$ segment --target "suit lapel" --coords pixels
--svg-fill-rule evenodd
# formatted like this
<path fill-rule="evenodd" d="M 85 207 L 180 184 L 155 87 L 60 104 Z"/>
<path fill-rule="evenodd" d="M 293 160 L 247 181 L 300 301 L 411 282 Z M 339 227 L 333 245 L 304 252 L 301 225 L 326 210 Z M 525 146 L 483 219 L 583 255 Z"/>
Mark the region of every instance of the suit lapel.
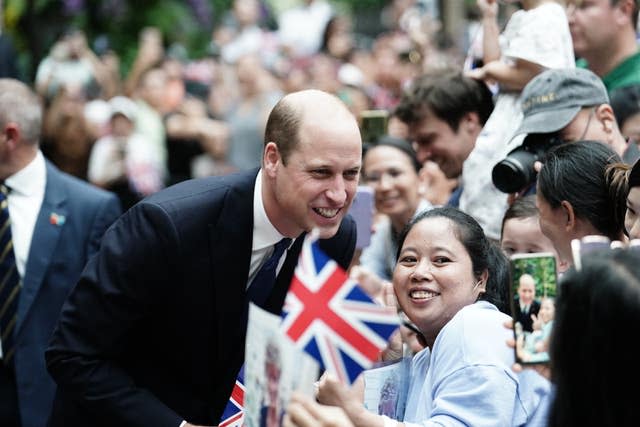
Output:
<path fill-rule="evenodd" d="M 43 202 L 36 221 L 26 266 L 18 309 L 16 328 L 16 333 L 19 333 L 24 320 L 36 297 L 42 285 L 45 274 L 53 258 L 55 250 L 65 222 L 58 219 L 68 217 L 66 202 L 67 196 L 64 185 L 60 182 L 56 174 L 47 162 L 47 179 Z"/>
<path fill-rule="evenodd" d="M 215 223 L 210 224 L 210 236 L 211 258 L 213 269 L 213 281 L 216 313 L 215 320 L 219 342 L 218 349 L 218 359 L 222 366 L 229 366 L 228 362 L 233 360 L 239 349 L 232 347 L 237 345 L 243 351 L 245 330 L 242 326 L 245 308 L 246 292 L 246 285 L 249 269 L 252 245 L 253 223 L 253 198 L 255 179 L 255 173 L 247 179 L 230 189 L 227 195 L 219 217 Z"/>

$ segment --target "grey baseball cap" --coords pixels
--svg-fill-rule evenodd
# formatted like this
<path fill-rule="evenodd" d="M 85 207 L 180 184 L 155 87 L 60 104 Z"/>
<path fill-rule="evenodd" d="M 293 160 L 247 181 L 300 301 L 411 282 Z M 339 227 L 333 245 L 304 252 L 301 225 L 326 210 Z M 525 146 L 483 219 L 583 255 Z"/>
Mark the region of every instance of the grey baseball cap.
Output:
<path fill-rule="evenodd" d="M 608 93 L 601 79 L 590 70 L 578 68 L 571 69 L 555 69 L 544 71 L 529 82 L 524 88 L 520 99 L 524 116 L 519 128 L 514 135 L 537 133 L 552 133 L 560 130 L 569 124 L 582 108 L 592 106 L 609 103 Z"/>

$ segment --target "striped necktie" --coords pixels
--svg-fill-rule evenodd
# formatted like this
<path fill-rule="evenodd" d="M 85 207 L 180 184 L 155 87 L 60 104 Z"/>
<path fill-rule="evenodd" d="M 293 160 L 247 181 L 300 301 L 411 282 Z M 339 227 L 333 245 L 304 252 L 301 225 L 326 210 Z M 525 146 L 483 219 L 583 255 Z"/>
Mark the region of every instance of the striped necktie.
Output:
<path fill-rule="evenodd" d="M 4 365 L 11 365 L 15 348 L 14 335 L 19 297 L 20 291 L 22 286 L 21 279 L 17 270 L 12 238 L 7 196 L 9 192 L 8 188 L 4 184 L 0 184 L 0 191 L 0 301 L 0 336 L 2 347 Z"/>
<path fill-rule="evenodd" d="M 250 300 L 259 306 L 263 307 L 271 292 L 275 283 L 277 265 L 284 252 L 289 246 L 291 243 L 292 239 L 288 238 L 284 238 L 275 244 L 273 253 L 269 259 L 262 266 L 253 280 L 247 292 Z"/>

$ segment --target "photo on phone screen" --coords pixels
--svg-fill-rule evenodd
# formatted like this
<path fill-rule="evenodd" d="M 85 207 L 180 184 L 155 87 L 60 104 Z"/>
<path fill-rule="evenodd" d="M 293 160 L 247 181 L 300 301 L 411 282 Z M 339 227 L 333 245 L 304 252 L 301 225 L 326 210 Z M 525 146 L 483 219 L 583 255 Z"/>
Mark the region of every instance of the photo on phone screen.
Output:
<path fill-rule="evenodd" d="M 557 279 L 556 260 L 553 253 L 543 253 L 516 254 L 511 257 L 511 300 L 514 336 L 516 343 L 515 353 L 517 362 L 523 364 L 545 363 L 549 361 L 548 349 L 555 312 L 555 300 L 557 293 Z"/>

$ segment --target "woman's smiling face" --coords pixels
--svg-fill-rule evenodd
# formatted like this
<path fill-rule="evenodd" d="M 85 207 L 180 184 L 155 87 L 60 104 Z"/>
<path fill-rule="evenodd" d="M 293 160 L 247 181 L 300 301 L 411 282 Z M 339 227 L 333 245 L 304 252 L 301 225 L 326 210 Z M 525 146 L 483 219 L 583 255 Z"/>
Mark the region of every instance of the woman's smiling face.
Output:
<path fill-rule="evenodd" d="M 479 279 L 474 276 L 472 262 L 467 250 L 456 234 L 455 224 L 448 219 L 441 217 L 430 217 L 417 222 L 406 236 L 394 272 L 393 279 L 394 289 L 399 305 L 412 322 L 424 333 L 427 342 L 431 345 L 442 328 L 460 309 L 475 302 L 485 286 L 484 281 L 477 286 Z"/>

